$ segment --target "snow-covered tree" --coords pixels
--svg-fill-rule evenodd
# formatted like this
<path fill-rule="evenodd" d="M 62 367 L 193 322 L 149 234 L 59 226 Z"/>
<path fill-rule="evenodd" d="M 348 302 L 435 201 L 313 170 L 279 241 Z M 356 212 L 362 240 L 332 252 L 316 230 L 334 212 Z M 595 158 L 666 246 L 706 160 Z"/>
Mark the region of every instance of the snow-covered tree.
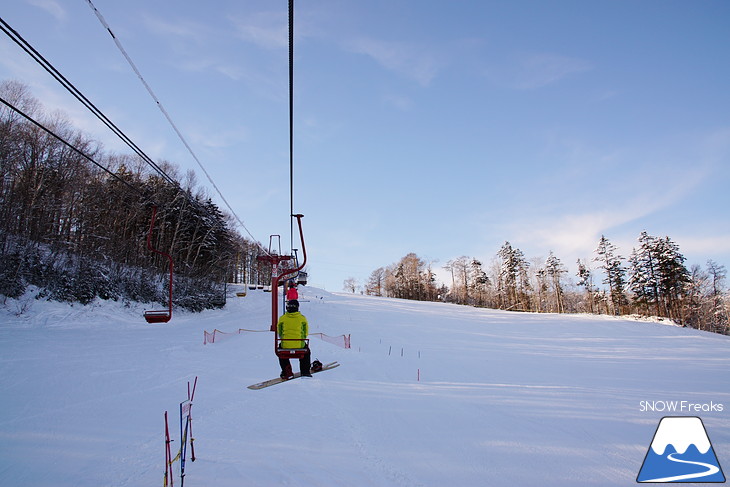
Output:
<path fill-rule="evenodd" d="M 651 308 L 656 316 L 665 316 L 682 320 L 682 305 L 681 301 L 686 295 L 690 279 L 690 275 L 684 264 L 685 258 L 679 251 L 679 246 L 668 237 L 658 238 L 650 235 L 644 230 L 638 239 L 639 247 L 634 249 L 630 257 L 631 275 L 629 283 L 631 289 L 634 294 L 636 302 L 643 306 L 647 313 Z"/>
<path fill-rule="evenodd" d="M 470 264 L 472 289 L 473 289 L 472 295 L 474 296 L 475 302 L 478 306 L 486 306 L 489 293 L 490 281 L 482 266 L 482 262 L 476 259 L 472 259 Z"/>
<path fill-rule="evenodd" d="M 577 275 L 578 279 L 579 277 L 578 286 L 585 287 L 588 303 L 589 312 L 594 314 L 594 293 L 595 291 L 593 283 L 593 276 L 591 270 L 586 262 L 579 259 L 577 261 L 578 270 Z"/>
<path fill-rule="evenodd" d="M 627 301 L 625 287 L 625 279 L 626 271 L 623 267 L 622 262 L 622 257 L 616 254 L 616 248 L 603 234 L 596 250 L 597 257 L 593 259 L 605 273 L 605 277 L 603 283 L 609 286 L 610 299 L 613 309 L 613 314 L 622 314 L 622 310 Z"/>
<path fill-rule="evenodd" d="M 501 262 L 500 264 L 498 290 L 502 309 L 518 309 L 527 310 L 529 307 L 529 292 L 531 288 L 528 275 L 529 264 L 525 258 L 524 254 L 521 250 L 513 248 L 508 241 L 499 249 L 498 256 Z"/>
<path fill-rule="evenodd" d="M 546 275 L 550 280 L 555 299 L 555 307 L 557 312 L 560 313 L 564 312 L 564 308 L 563 287 L 561 283 L 561 276 L 569 271 L 567 269 L 562 263 L 559 258 L 555 257 L 551 250 L 545 264 L 545 269 Z"/>

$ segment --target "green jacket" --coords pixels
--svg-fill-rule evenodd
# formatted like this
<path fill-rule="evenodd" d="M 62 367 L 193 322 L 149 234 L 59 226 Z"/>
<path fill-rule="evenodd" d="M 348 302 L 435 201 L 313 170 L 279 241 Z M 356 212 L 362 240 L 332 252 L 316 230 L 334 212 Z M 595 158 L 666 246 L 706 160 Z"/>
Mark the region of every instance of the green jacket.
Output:
<path fill-rule="evenodd" d="M 308 323 L 306 317 L 299 312 L 291 313 L 287 312 L 279 318 L 277 325 L 278 335 L 278 339 L 285 339 L 281 343 L 281 348 L 304 348 L 307 344 L 299 339 L 306 339 L 308 335 Z"/>

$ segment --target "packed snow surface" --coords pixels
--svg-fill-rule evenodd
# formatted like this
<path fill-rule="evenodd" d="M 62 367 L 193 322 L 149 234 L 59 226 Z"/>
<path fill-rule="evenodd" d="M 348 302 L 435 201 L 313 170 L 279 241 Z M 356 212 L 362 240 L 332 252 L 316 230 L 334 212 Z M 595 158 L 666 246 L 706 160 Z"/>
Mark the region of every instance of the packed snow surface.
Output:
<path fill-rule="evenodd" d="M 352 335 L 349 350 L 313 338 L 313 358 L 342 363 L 342 367 L 254 392 L 245 386 L 279 375 L 271 332 L 230 334 L 204 346 L 204 331 L 268 330 L 270 322 L 270 294 L 251 290 L 246 297 L 234 297 L 239 288 L 230 287 L 227 308 L 198 314 L 177 312 L 169 324 L 148 325 L 142 318 L 143 308 L 110 301 L 75 306 L 32 299 L 6 300 L 0 315 L 0 486 L 159 486 L 165 470 L 164 412 L 169 411 L 173 456 L 179 447 L 179 404 L 187 398 L 187 384 L 198 378 L 192 409 L 195 463 L 188 448 L 184 485 L 189 486 L 574 486 L 630 486 L 634 482 L 662 416 L 701 416 L 721 465 L 730 467 L 730 337 L 663 324 L 600 316 L 514 313 L 452 305 L 330 293 L 305 287 L 301 289 L 302 311 L 309 319 L 311 332 Z"/>

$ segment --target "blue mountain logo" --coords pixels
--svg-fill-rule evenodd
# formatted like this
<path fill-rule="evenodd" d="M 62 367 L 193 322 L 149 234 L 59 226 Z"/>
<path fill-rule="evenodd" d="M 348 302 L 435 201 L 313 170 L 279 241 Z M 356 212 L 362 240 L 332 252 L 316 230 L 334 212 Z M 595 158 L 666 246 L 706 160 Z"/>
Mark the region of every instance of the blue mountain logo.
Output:
<path fill-rule="evenodd" d="M 637 478 L 637 482 L 649 482 L 660 483 L 683 482 L 724 483 L 726 479 L 720 466 L 702 421 L 699 417 L 664 417 L 660 421 Z"/>

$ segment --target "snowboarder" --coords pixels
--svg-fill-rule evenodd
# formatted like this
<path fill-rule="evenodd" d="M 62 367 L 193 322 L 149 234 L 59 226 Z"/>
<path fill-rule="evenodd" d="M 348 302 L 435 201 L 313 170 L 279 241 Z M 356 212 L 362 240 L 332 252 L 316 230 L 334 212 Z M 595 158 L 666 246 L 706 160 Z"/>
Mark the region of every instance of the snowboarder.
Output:
<path fill-rule="evenodd" d="M 283 339 L 280 343 L 280 348 L 284 349 L 307 348 L 306 353 L 299 359 L 300 371 L 303 377 L 311 377 L 311 354 L 305 341 L 308 335 L 308 322 L 305 316 L 299 312 L 299 304 L 298 300 L 289 300 L 286 305 L 286 313 L 281 316 L 278 321 L 277 326 L 278 338 Z M 289 359 L 280 357 L 279 361 L 282 371 L 279 377 L 287 379 L 293 376 L 291 364 Z"/>
<path fill-rule="evenodd" d="M 292 282 L 286 292 L 286 300 L 289 301 L 294 300 L 298 300 L 298 292 L 296 284 L 293 283 Z"/>

